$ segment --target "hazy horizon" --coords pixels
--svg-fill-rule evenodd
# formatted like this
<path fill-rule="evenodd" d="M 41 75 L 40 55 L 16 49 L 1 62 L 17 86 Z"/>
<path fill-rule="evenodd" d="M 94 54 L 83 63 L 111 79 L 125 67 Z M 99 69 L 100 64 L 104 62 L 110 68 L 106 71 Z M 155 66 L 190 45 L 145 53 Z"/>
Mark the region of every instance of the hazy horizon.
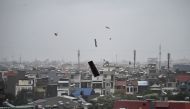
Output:
<path fill-rule="evenodd" d="M 162 60 L 166 60 L 168 51 L 171 55 L 172 59 L 176 60 L 185 58 L 190 59 L 190 30 L 189 32 L 190 24 L 190 1 L 188 0 L 131 0 L 121 0 L 117 1 L 111 0 L 95 0 L 93 1 L 85 0 L 20 0 L 0 0 L 0 42 L 0 60 L 6 58 L 9 60 L 18 60 L 21 55 L 23 61 L 31 61 L 36 59 L 43 60 L 47 59 L 54 60 L 77 61 L 77 50 L 80 50 L 81 61 L 93 60 L 97 60 L 99 61 L 104 59 L 114 61 L 116 60 L 116 54 L 118 62 L 124 60 L 133 61 L 133 50 L 137 50 L 137 61 L 146 62 L 147 58 L 156 57 L 158 58 L 160 43 L 162 47 Z M 94 39 L 97 39 L 97 48 L 94 44 Z M 105 26 L 111 27 L 109 29 L 105 28 Z M 58 33 L 58 36 L 55 36 L 54 33 Z"/>

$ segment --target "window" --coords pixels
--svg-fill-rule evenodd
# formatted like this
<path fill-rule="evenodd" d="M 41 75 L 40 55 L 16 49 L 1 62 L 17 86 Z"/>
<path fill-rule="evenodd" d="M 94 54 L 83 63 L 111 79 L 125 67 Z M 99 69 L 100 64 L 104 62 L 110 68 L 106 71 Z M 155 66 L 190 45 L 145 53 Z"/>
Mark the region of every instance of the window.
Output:
<path fill-rule="evenodd" d="M 111 88 L 113 88 L 113 82 L 111 82 Z"/>
<path fill-rule="evenodd" d="M 115 76 L 111 75 L 111 81 L 114 81 L 114 77 Z"/>
<path fill-rule="evenodd" d="M 103 74 L 103 71 L 100 71 L 100 74 Z"/>
<path fill-rule="evenodd" d="M 129 92 L 129 88 L 127 88 L 127 92 Z"/>
<path fill-rule="evenodd" d="M 168 87 L 171 87 L 172 85 L 172 83 L 168 83 Z"/>
<path fill-rule="evenodd" d="M 130 91 L 131 92 L 133 92 L 133 88 L 131 86 Z"/>
<path fill-rule="evenodd" d="M 61 95 L 67 95 L 67 93 L 61 93 Z"/>
<path fill-rule="evenodd" d="M 107 78 L 107 75 L 105 73 L 104 78 Z"/>
<path fill-rule="evenodd" d="M 107 82 L 106 86 L 110 86 L 109 82 L 108 84 Z"/>
<path fill-rule="evenodd" d="M 137 88 L 134 88 L 134 92 L 137 92 Z"/>
<path fill-rule="evenodd" d="M 71 75 L 71 79 L 74 79 L 74 75 Z"/>
<path fill-rule="evenodd" d="M 102 88 L 102 83 L 94 83 L 93 86 L 93 88 Z"/>

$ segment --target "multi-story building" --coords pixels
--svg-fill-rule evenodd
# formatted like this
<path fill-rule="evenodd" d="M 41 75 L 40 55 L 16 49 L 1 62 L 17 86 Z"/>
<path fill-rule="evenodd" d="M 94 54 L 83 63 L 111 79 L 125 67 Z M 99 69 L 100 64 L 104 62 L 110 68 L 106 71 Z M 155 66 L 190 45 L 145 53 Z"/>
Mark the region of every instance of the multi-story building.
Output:
<path fill-rule="evenodd" d="M 4 93 L 5 86 L 4 81 L 0 76 L 0 106 L 4 105 L 2 104 L 5 99 L 5 91 Z"/>
<path fill-rule="evenodd" d="M 118 78 L 116 79 L 115 80 L 115 92 L 116 92 L 123 93 L 121 92 L 126 93 L 126 80 L 128 79 L 124 78 Z"/>
<path fill-rule="evenodd" d="M 88 73 L 82 73 L 81 76 L 81 88 L 91 88 L 92 86 L 92 75 Z"/>
<path fill-rule="evenodd" d="M 15 95 L 19 95 L 17 94 L 22 93 L 22 91 L 28 92 L 24 94 L 26 94 L 26 98 L 28 102 L 31 102 L 33 99 L 33 94 L 34 84 L 34 80 L 30 79 L 21 79 L 20 81 L 19 79 L 15 89 Z"/>
<path fill-rule="evenodd" d="M 96 77 L 92 76 L 92 88 L 94 89 L 95 93 L 103 94 L 102 90 L 103 88 L 103 75 L 101 72 L 100 75 Z"/>
<path fill-rule="evenodd" d="M 70 95 L 70 83 L 69 79 L 60 79 L 57 84 L 57 96 Z"/>
<path fill-rule="evenodd" d="M 103 71 L 103 94 L 106 95 L 113 93 L 114 93 L 114 88 L 115 84 L 114 80 L 115 82 L 115 78 L 114 73 L 116 72 L 111 71 L 107 70 L 109 71 Z"/>
<path fill-rule="evenodd" d="M 81 86 L 81 73 L 78 71 L 79 72 L 75 71 L 76 72 L 72 71 L 70 73 L 69 79 L 70 77 L 70 83 L 76 87 L 74 88 L 80 88 Z"/>
<path fill-rule="evenodd" d="M 149 84 L 152 85 L 158 80 L 159 79 L 157 79 L 159 75 L 158 71 L 157 62 L 158 64 L 157 58 L 148 58 L 148 73 L 149 75 L 148 76 Z"/>
<path fill-rule="evenodd" d="M 176 75 L 177 89 L 182 92 L 190 92 L 190 75 L 188 74 L 179 74 L 177 75 Z"/>
<path fill-rule="evenodd" d="M 99 71 L 100 75 L 97 77 L 92 77 L 92 87 L 95 91 L 97 93 L 104 94 L 102 95 L 107 95 L 113 93 L 114 93 L 115 89 L 114 91 L 115 87 L 114 89 L 115 83 L 115 74 L 114 76 L 115 72 L 114 71 L 115 67 L 106 66 L 102 66 L 104 67 L 100 70 Z"/>
<path fill-rule="evenodd" d="M 138 91 L 139 93 L 147 90 L 149 86 L 148 81 L 138 81 Z"/>
<path fill-rule="evenodd" d="M 173 65 L 173 70 L 177 72 L 177 73 L 180 72 L 184 71 L 185 72 L 190 72 L 190 64 L 177 64 Z"/>
<path fill-rule="evenodd" d="M 134 94 L 138 93 L 138 81 L 136 80 L 129 80 L 131 81 L 126 81 L 126 94 Z"/>
<path fill-rule="evenodd" d="M 16 86 L 15 95 L 17 95 L 20 91 L 25 90 L 27 90 L 29 93 L 29 91 L 33 92 L 33 87 L 34 89 L 33 85 L 34 87 L 34 80 L 30 79 L 20 79 L 22 80 L 18 80 L 18 82 Z"/>
<path fill-rule="evenodd" d="M 19 70 L 15 71 L 10 71 L 4 72 L 3 76 L 5 83 L 6 87 L 5 92 L 10 94 L 15 95 L 15 92 L 16 84 L 18 81 L 18 80 L 26 78 L 25 77 L 25 73 L 27 72 L 24 71 Z"/>
<path fill-rule="evenodd" d="M 46 93 L 46 97 L 53 97 L 57 96 L 57 84 L 48 84 Z"/>
<path fill-rule="evenodd" d="M 36 81 L 36 86 L 34 90 L 36 99 L 46 98 L 44 97 L 46 97 L 46 93 L 48 82 L 48 78 L 37 78 Z"/>

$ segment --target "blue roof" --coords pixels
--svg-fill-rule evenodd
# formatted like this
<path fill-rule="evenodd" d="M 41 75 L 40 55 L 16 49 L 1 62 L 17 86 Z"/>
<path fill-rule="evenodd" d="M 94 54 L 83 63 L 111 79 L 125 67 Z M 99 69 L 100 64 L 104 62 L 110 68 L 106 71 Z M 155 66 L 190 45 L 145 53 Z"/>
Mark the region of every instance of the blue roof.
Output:
<path fill-rule="evenodd" d="M 79 96 L 80 96 L 80 95 L 82 91 L 84 96 L 89 96 L 95 93 L 93 89 L 91 88 L 81 88 L 77 89 L 71 94 L 76 97 Z"/>

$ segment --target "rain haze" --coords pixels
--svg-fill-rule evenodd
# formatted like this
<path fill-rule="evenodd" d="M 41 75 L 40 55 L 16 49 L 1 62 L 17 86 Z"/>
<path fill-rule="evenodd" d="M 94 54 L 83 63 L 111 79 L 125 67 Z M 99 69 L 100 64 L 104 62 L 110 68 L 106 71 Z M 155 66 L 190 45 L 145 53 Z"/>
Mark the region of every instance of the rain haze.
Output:
<path fill-rule="evenodd" d="M 81 61 L 95 60 L 99 61 L 103 59 L 114 61 L 117 54 L 118 61 L 127 60 L 133 60 L 133 50 L 137 50 L 137 61 L 145 62 L 148 57 L 158 57 L 159 49 L 160 44 L 162 47 L 162 59 L 166 60 L 167 52 L 171 53 L 172 59 L 178 59 L 185 58 L 190 59 L 190 50 L 189 46 L 190 36 L 190 1 L 188 0 L 108 0 L 35 0 L 0 0 L 0 57 L 1 60 L 5 58 L 9 60 L 16 60 L 21 56 L 23 60 L 32 61 L 30 60 L 38 59 L 42 60 L 46 59 L 72 61 L 77 61 L 77 50 L 80 50 Z M 94 43 L 94 38 L 97 42 L 97 48 Z"/>

